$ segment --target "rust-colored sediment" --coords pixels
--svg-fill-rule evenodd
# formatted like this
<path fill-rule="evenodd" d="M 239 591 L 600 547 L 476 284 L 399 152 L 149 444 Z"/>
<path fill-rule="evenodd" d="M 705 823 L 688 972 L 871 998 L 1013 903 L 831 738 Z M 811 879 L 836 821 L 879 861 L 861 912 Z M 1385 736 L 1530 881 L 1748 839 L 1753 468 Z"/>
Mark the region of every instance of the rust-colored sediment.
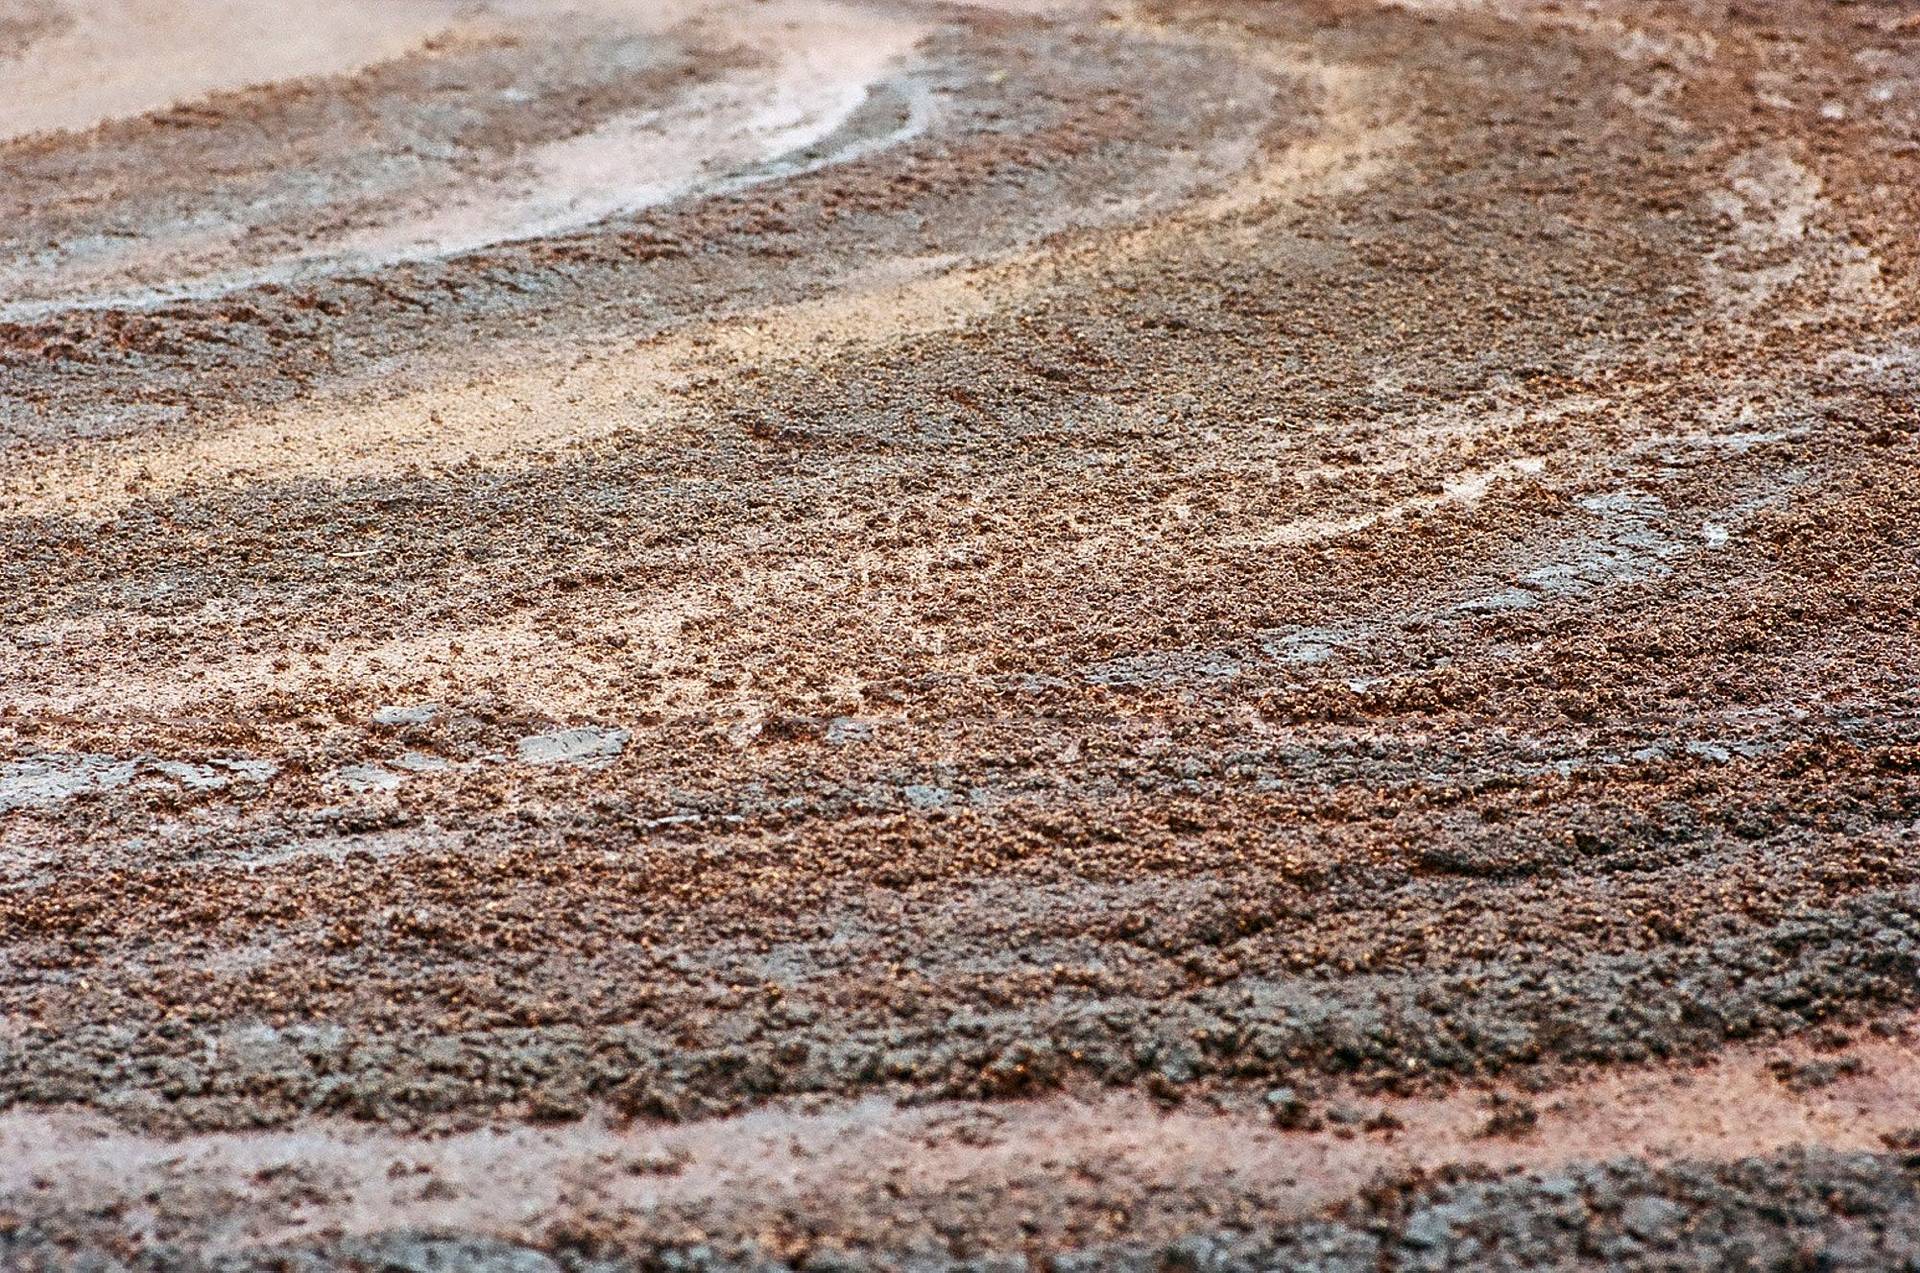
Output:
<path fill-rule="evenodd" d="M 273 5 L 31 0 L 1 13 L 0 330 L 0 1262 L 57 1269 L 90 1254 L 170 1264 L 542 1267 L 656 1260 L 928 1268 L 969 1258 L 1095 1268 L 1627 1264 L 1892 1266 L 1916 1253 L 1912 1029 L 1920 951 L 1920 539 L 1920 24 L 1895 2 L 932 3 L 813 0 L 350 5 L 295 22 Z"/>
<path fill-rule="evenodd" d="M 704 1231 L 780 1233 L 795 1215 L 836 1215 L 902 1247 L 938 1244 L 942 1226 L 965 1225 L 969 1242 L 988 1249 L 1089 1245 L 1117 1236 L 1178 1240 L 1201 1212 L 1281 1224 L 1311 1219 L 1381 1179 L 1447 1164 L 1548 1174 L 1571 1163 L 1634 1156 L 1723 1163 L 1814 1143 L 1837 1151 L 1877 1151 L 1920 1124 L 1920 1051 L 1906 1034 L 1834 1051 L 1736 1048 L 1704 1065 L 1624 1067 L 1542 1094 L 1493 1087 L 1411 1099 L 1331 1093 L 1326 1106 L 1347 1122 L 1314 1130 L 1276 1128 L 1268 1110 L 1225 1112 L 1159 1104 L 1135 1095 L 901 1106 L 880 1098 L 808 1108 L 779 1103 L 750 1113 L 671 1127 L 610 1126 L 600 1114 L 560 1127 L 501 1126 L 424 1140 L 330 1120 L 279 1131 L 145 1137 L 89 1115 L 17 1112 L 0 1119 L 6 1165 L 0 1195 L 43 1199 L 64 1212 L 135 1211 L 163 1229 L 190 1217 L 169 1201 L 188 1189 L 253 1204 L 196 1237 L 222 1250 L 295 1249 L 318 1238 L 414 1230 L 486 1232 L 524 1243 L 613 1220 L 629 1240 L 698 1242 Z M 1791 1074 L 1821 1064 L 1839 1072 L 1814 1088 L 1794 1085 Z M 955 1200 L 987 1197 L 998 1205 L 976 1214 L 955 1206 Z M 1503 1128 L 1497 1113 L 1526 1108 L 1532 1121 Z"/>

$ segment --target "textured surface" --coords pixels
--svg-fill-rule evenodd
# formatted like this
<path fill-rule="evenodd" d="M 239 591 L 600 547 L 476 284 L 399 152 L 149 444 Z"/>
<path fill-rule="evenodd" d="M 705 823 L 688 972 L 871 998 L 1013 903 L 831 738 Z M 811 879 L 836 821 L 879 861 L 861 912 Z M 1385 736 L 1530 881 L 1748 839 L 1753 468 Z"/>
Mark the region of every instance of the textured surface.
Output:
<path fill-rule="evenodd" d="M 196 40 L 166 4 L 0 3 L 0 69 L 34 67 L 0 131 L 0 1119 L 21 1165 L 0 1182 L 0 1250 L 16 1263 L 101 1258 L 542 1269 L 549 1260 L 930 1264 L 967 1257 L 1204 1268 L 1606 1262 L 1890 1265 L 1917 1253 L 1908 1109 L 1920 912 L 1920 23 L 1899 3 L 1172 3 L 1118 5 L 426 4 L 290 29 L 264 5 L 230 2 L 232 46 Z M 1717 1083 L 1741 1137 L 1694 1125 L 1692 1082 Z M 554 1187 L 496 1183 L 527 1136 Z M 751 1168 L 790 1134 L 794 1167 L 776 1180 Z M 836 1145 L 871 1145 L 826 1174 L 802 1166 Z M 1635 1126 L 1585 1145 L 1569 1125 Z"/>

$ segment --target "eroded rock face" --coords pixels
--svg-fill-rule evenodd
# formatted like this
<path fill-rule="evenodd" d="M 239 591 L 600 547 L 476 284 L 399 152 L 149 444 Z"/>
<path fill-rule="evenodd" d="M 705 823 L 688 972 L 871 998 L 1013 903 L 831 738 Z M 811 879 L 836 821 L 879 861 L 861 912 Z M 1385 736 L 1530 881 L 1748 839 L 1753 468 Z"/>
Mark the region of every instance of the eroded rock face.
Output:
<path fill-rule="evenodd" d="M 85 1252 L 386 1267 L 660 1265 L 1177 1267 L 1898 1263 L 1912 1254 L 1899 1085 L 1920 958 L 1917 498 L 1920 494 L 1920 29 L 1901 5 L 1447 2 L 845 5 L 825 0 L 351 5 L 298 20 L 251 0 L 203 6 L 62 1 L 0 11 L 0 597 L 0 1101 L 21 1170 L 0 1180 L 6 1262 L 62 1268 Z M 1721 1102 L 1771 1137 L 1566 1143 L 1578 1093 L 1658 1127 L 1698 1103 L 1679 1084 L 1636 1106 L 1627 1078 L 1737 1059 L 1761 1076 Z M 753 1181 L 736 1117 L 858 1150 L 800 1187 Z M 64 1158 L 55 1112 L 117 1141 L 137 1193 Z M 669 1124 L 709 1138 L 659 1159 Z M 566 1188 L 512 1172 L 508 1143 Z M 1102 1098 L 1136 1102 L 1095 1135 Z"/>

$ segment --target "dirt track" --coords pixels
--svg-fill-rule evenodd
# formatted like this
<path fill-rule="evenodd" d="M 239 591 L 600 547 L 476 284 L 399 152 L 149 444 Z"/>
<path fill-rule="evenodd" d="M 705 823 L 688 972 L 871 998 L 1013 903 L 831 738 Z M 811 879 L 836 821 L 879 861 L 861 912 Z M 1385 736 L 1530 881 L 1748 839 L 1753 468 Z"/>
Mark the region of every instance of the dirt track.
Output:
<path fill-rule="evenodd" d="M 1920 1245 L 1920 15 L 1900 3 L 1456 0 L 965 4 L 596 0 L 341 6 L 304 22 L 256 0 L 1 0 L 0 203 L 0 1265 L 256 1268 L 975 1268 L 1896 1267 Z"/>

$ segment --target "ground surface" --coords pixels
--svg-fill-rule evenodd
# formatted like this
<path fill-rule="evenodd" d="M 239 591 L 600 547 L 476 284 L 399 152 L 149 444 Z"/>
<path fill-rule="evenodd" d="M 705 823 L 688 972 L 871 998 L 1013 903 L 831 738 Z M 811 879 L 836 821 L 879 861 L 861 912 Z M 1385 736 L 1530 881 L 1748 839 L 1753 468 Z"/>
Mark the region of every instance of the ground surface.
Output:
<path fill-rule="evenodd" d="M 1894 1267 L 1920 1253 L 1920 15 L 1899 2 L 1464 0 L 962 4 L 615 0 L 353 3 L 0 0 L 0 569 L 0 1262 L 10 1267 L 983 1268 Z"/>

